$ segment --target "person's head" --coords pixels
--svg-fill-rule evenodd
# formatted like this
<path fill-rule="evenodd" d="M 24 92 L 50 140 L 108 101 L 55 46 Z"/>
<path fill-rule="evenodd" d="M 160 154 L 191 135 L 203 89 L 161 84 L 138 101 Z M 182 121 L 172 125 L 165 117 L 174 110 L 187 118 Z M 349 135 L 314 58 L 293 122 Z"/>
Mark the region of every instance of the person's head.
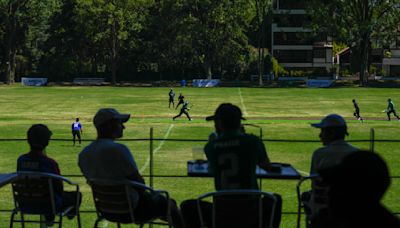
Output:
<path fill-rule="evenodd" d="M 329 204 L 334 213 L 345 213 L 345 207 L 349 211 L 356 208 L 362 210 L 368 210 L 369 207 L 373 207 L 379 204 L 379 202 L 390 185 L 390 177 L 388 168 L 385 162 L 378 154 L 373 152 L 360 150 L 345 157 L 340 164 L 332 168 L 320 171 L 320 174 L 323 180 L 329 187 Z"/>
<path fill-rule="evenodd" d="M 76 118 L 76 122 L 79 122 L 79 118 Z"/>
<path fill-rule="evenodd" d="M 242 117 L 242 113 L 240 109 L 240 108 L 230 103 L 224 103 L 219 105 L 219 106 L 216 110 L 214 115 L 212 116 L 208 116 L 206 119 L 207 121 L 214 120 L 216 131 L 219 132 L 228 131 L 239 130 L 241 126 L 241 120 L 245 118 Z"/>
<path fill-rule="evenodd" d="M 344 139 L 346 135 L 348 135 L 347 129 L 347 125 L 344 119 L 340 115 L 334 114 L 330 114 L 322 119 L 320 123 L 315 123 L 310 125 L 316 128 L 320 128 L 320 132 L 319 136 L 322 143 L 325 145 L 337 140 Z"/>
<path fill-rule="evenodd" d="M 49 143 L 50 138 L 52 134 L 52 133 L 46 125 L 42 124 L 34 124 L 28 129 L 27 134 L 27 139 L 29 146 L 30 144 L 31 151 L 43 151 Z"/>
<path fill-rule="evenodd" d="M 357 100 L 353 99 L 352 102 L 355 103 L 356 101 Z"/>
<path fill-rule="evenodd" d="M 93 122 L 97 130 L 98 136 L 98 138 L 108 138 L 112 139 L 121 138 L 123 135 L 123 131 L 125 128 L 123 124 L 124 123 L 128 121 L 130 117 L 130 114 L 122 114 L 120 113 L 116 110 L 112 108 L 103 108 L 99 110 L 98 111 L 94 117 Z"/>
<path fill-rule="evenodd" d="M 387 98 L 389 99 L 386 101 L 391 102 L 391 98 Z"/>

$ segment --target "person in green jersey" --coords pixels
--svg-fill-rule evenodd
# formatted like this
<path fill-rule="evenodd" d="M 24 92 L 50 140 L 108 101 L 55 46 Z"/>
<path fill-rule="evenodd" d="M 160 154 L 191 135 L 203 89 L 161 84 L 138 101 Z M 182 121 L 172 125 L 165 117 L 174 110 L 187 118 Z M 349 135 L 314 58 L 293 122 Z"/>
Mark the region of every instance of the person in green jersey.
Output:
<path fill-rule="evenodd" d="M 397 114 L 395 109 L 394 104 L 390 98 L 388 100 L 388 106 L 386 110 L 387 116 L 387 120 L 390 121 L 391 119 L 390 115 L 392 112 L 394 116 L 397 117 L 398 121 L 400 118 Z"/>
<path fill-rule="evenodd" d="M 209 165 L 209 169 L 214 177 L 215 190 L 250 189 L 259 190 L 256 175 L 256 165 L 268 171 L 272 168 L 263 143 L 257 136 L 244 133 L 241 129 L 241 120 L 244 120 L 240 108 L 230 103 L 222 103 L 216 110 L 215 114 L 206 118 L 208 121 L 213 120 L 215 125 L 215 129 L 219 136 L 206 144 L 204 150 L 208 160 Z M 197 205 L 195 200 L 188 200 L 181 203 L 181 208 L 187 227 L 199 227 L 199 222 Z M 278 201 L 275 209 L 274 222 L 274 227 L 279 227 L 281 216 L 281 209 L 282 201 L 280 195 L 275 195 Z M 211 213 L 212 207 L 212 203 L 202 203 L 201 208 L 206 222 L 210 226 L 212 216 Z M 271 210 L 271 202 L 264 200 L 263 204 L 266 211 Z M 268 215 L 269 213 L 263 213 Z"/>

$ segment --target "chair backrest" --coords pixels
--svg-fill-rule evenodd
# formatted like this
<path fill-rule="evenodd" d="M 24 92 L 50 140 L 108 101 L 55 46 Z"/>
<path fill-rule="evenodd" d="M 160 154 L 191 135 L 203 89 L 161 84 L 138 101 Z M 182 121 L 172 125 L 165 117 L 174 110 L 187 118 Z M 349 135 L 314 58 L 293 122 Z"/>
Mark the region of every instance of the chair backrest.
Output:
<path fill-rule="evenodd" d="M 56 214 L 61 207 L 61 196 L 58 196 L 54 189 L 54 183 L 57 181 L 62 181 L 66 179 L 61 176 L 57 175 L 48 173 L 34 172 L 17 172 L 17 177 L 11 182 L 14 201 L 16 208 L 20 210 L 21 212 L 31 214 Z"/>
<path fill-rule="evenodd" d="M 212 227 L 216 228 L 216 227 L 220 228 L 231 227 L 229 228 L 240 227 L 255 228 L 268 227 L 272 228 L 274 214 L 275 210 L 276 202 L 277 201 L 273 194 L 256 190 L 227 190 L 215 192 L 207 193 L 198 198 L 199 215 L 203 228 L 204 226 L 204 222 L 202 212 L 200 209 L 200 202 L 207 198 L 212 198 L 213 203 L 212 220 Z"/>
<path fill-rule="evenodd" d="M 106 219 L 113 222 L 132 223 L 138 222 L 140 223 L 148 221 L 135 221 L 135 209 L 139 200 L 140 195 L 147 191 L 148 192 L 162 192 L 160 191 L 156 191 L 138 182 L 131 181 L 127 180 L 123 180 L 119 181 L 102 179 L 89 179 L 88 182 L 92 189 L 93 197 L 96 209 L 98 216 Z"/>

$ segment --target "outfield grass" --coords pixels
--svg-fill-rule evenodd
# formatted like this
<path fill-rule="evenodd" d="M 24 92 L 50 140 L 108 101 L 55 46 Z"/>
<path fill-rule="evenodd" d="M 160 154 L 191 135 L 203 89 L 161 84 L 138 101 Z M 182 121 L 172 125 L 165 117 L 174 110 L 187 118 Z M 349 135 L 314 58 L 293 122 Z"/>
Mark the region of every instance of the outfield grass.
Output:
<path fill-rule="evenodd" d="M 95 129 L 91 122 L 94 114 L 100 107 L 114 107 L 120 111 L 133 114 L 131 120 L 127 123 L 124 139 L 149 139 L 150 128 L 154 128 L 154 137 L 161 140 L 154 141 L 155 158 L 154 163 L 154 174 L 159 175 L 186 175 L 186 161 L 192 158 L 192 147 L 203 147 L 204 142 L 187 142 L 169 141 L 173 139 L 207 139 L 208 134 L 213 130 L 213 124 L 205 121 L 204 117 L 213 113 L 218 104 L 225 102 L 231 102 L 241 107 L 249 123 L 261 126 L 269 156 L 273 161 L 290 163 L 296 168 L 304 173 L 308 172 L 312 152 L 322 145 L 318 142 L 319 131 L 310 127 L 309 123 L 318 121 L 322 116 L 331 113 L 342 114 L 348 121 L 350 135 L 349 140 L 369 139 L 370 129 L 374 128 L 377 139 L 398 139 L 400 122 L 395 121 L 389 122 L 384 120 L 385 116 L 381 111 L 386 108 L 386 101 L 390 96 L 400 108 L 400 100 L 398 89 L 345 88 L 341 89 L 302 89 L 292 88 L 288 89 L 242 88 L 175 88 L 176 94 L 183 93 L 193 106 L 190 113 L 195 119 L 190 122 L 184 117 L 173 121 L 172 117 L 179 111 L 168 108 L 168 88 L 104 87 L 43 87 L 0 86 L 0 139 L 24 139 L 28 128 L 35 123 L 46 123 L 53 132 L 53 139 L 59 139 L 51 142 L 47 150 L 48 155 L 58 160 L 63 175 L 81 175 L 77 163 L 77 157 L 82 147 L 72 147 L 70 126 L 76 117 L 80 117 L 83 126 L 85 145 L 95 138 Z M 213 183 L 211 178 L 165 178 L 155 177 L 154 187 L 167 189 L 178 202 L 195 197 L 205 192 L 213 190 Z M 25 141 L 0 141 L 0 174 L 15 171 L 17 157 L 29 150 Z M 283 212 L 295 212 L 297 207 L 295 191 L 296 181 L 270 180 L 263 180 L 263 190 L 280 193 L 283 197 Z M 399 143 L 376 143 L 375 148 L 387 160 L 392 176 L 400 176 L 400 169 L 397 164 L 400 154 Z M 132 151 L 143 174 L 148 175 L 149 171 L 147 164 L 149 149 L 149 141 L 124 141 Z M 383 202 L 393 211 L 400 212 L 400 204 L 397 199 L 397 195 L 400 191 L 400 179 L 393 179 L 391 186 Z M 82 177 L 70 177 L 80 183 L 84 197 L 81 210 L 94 210 L 90 191 Z M 12 209 L 11 195 L 9 187 L 5 187 L 0 190 L 0 209 Z M 361 110 L 361 114 L 366 120 L 363 125 L 352 117 L 353 109 L 351 99 L 357 99 Z M 295 227 L 296 215 L 283 215 L 282 227 Z M 84 227 L 92 227 L 95 219 L 94 214 L 83 213 Z M 0 217 L 0 227 L 8 226 L 10 212 L 1 212 Z M 314 140 L 317 142 L 269 142 L 277 139 Z M 369 142 L 356 142 L 355 145 L 364 148 L 369 148 Z M 260 133 L 257 128 L 248 127 L 246 131 L 256 134 Z M 66 221 L 68 228 L 74 224 Z"/>

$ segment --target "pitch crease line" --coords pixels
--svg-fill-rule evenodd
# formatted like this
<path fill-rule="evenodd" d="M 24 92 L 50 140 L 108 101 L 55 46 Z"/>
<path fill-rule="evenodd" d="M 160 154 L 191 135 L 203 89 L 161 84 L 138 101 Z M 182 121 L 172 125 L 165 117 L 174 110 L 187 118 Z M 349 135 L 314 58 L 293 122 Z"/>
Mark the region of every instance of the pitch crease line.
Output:
<path fill-rule="evenodd" d="M 174 126 L 175 125 L 171 124 L 168 129 L 163 139 L 158 146 L 153 152 L 153 154 L 159 153 L 158 152 L 162 147 L 164 145 L 165 141 L 169 136 L 171 131 Z M 145 163 L 141 169 L 140 169 L 139 173 L 143 173 L 149 165 L 150 161 L 150 157 L 148 156 Z"/>
<path fill-rule="evenodd" d="M 242 95 L 241 88 L 238 88 L 240 98 L 241 104 L 243 111 L 244 116 L 248 117 L 246 116 L 248 116 L 246 108 L 244 102 Z"/>

